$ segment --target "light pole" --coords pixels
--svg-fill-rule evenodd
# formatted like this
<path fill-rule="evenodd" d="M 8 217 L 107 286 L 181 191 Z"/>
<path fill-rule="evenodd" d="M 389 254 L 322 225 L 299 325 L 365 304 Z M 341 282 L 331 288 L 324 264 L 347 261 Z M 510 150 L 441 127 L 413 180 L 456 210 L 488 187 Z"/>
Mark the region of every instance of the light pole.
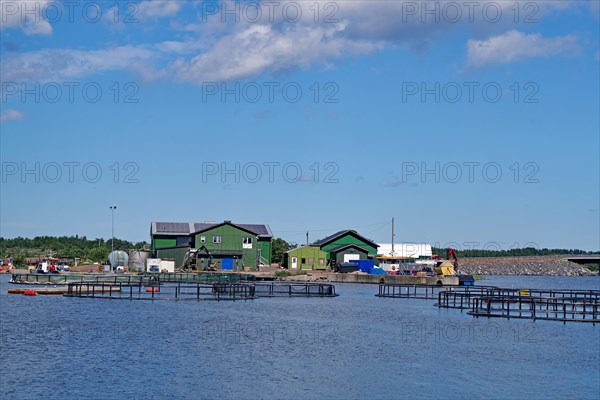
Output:
<path fill-rule="evenodd" d="M 112 207 L 111 205 L 110 208 L 112 212 L 112 222 L 111 241 L 111 255 L 114 251 L 114 214 L 117 207 L 115 203 Z M 112 273 L 112 265 L 109 259 L 110 269 Z M 113 253 L 113 257 L 114 259 L 114 255 Z"/>

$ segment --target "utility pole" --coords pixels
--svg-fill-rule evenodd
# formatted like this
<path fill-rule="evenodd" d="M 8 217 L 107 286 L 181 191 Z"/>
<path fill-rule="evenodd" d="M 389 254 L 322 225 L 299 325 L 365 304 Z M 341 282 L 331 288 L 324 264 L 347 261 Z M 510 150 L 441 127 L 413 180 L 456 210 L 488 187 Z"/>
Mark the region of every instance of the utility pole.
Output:
<path fill-rule="evenodd" d="M 306 244 L 308 247 L 309 243 L 309 231 L 307 231 L 306 234 Z"/>
<path fill-rule="evenodd" d="M 393 256 L 394 253 L 394 239 L 395 235 L 394 230 L 394 219 L 392 216 L 392 245 L 391 250 Z"/>
<path fill-rule="evenodd" d="M 115 203 L 112 207 L 111 205 L 110 208 L 112 212 L 112 221 L 111 240 L 111 255 L 114 251 L 114 214 L 117 207 Z M 112 272 L 112 265 L 110 265 L 110 268 Z M 109 259 L 109 264 L 111 264 L 110 261 Z M 114 255 L 113 253 L 113 257 L 114 259 Z"/>

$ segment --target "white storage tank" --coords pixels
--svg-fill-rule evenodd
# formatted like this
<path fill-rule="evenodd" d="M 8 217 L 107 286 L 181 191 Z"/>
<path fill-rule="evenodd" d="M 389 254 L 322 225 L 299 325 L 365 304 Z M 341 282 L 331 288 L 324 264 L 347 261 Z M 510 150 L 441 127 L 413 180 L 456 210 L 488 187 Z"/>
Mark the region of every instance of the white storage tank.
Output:
<path fill-rule="evenodd" d="M 151 252 L 147 250 L 130 250 L 129 253 L 129 260 L 128 267 L 129 271 L 134 271 L 141 272 L 146 270 L 146 260 L 150 257 Z"/>
<path fill-rule="evenodd" d="M 117 250 L 110 253 L 108 259 L 112 269 L 114 269 L 119 266 L 127 266 L 128 264 L 129 257 L 127 253 L 123 251 L 119 250 Z"/>

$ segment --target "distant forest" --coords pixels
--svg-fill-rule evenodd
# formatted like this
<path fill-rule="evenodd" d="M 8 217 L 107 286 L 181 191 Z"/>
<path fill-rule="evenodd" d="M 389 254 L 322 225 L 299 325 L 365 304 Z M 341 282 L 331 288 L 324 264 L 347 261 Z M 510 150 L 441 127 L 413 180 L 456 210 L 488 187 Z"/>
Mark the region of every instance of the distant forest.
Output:
<path fill-rule="evenodd" d="M 504 257 L 527 256 L 567 255 L 577 255 L 600 254 L 600 252 L 589 252 L 577 249 L 546 249 L 548 248 L 539 249 L 531 247 L 524 248 L 517 248 L 505 250 L 482 250 L 478 249 L 460 250 L 456 250 L 457 256 L 460 258 L 477 257 Z M 436 248 L 432 248 L 432 252 L 442 258 L 446 258 L 447 250 L 446 248 Z"/>
<path fill-rule="evenodd" d="M 101 238 L 89 239 L 87 237 L 75 235 L 70 237 L 64 236 L 60 237 L 44 236 L 36 237 L 32 239 L 19 237 L 12 239 L 7 239 L 0 237 L 0 257 L 13 257 L 14 264 L 19 265 L 24 265 L 26 257 L 45 257 L 68 258 L 78 258 L 95 262 L 101 262 L 107 259 L 111 249 L 111 239 L 105 240 Z M 135 243 L 120 239 L 114 238 L 114 249 L 127 251 L 133 249 L 139 249 L 150 246 L 146 241 Z"/>

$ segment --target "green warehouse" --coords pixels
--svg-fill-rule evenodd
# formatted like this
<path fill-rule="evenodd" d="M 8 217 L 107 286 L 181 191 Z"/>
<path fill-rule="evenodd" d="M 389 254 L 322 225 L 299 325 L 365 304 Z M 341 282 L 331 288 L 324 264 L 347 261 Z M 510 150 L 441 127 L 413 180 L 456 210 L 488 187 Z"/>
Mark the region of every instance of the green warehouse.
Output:
<path fill-rule="evenodd" d="M 369 259 L 374 259 L 377 253 L 378 244 L 360 235 L 355 230 L 343 230 L 318 241 L 312 245 L 317 246 L 326 253 L 328 262 L 335 261 L 340 263 L 358 259 L 362 260 Z"/>
<path fill-rule="evenodd" d="M 186 255 L 190 250 L 198 249 L 199 261 L 199 268 L 209 267 L 228 270 L 241 270 L 244 266 L 254 269 L 261 264 L 270 265 L 272 249 L 272 234 L 268 225 L 262 224 L 235 224 L 230 221 L 219 223 L 206 222 L 199 223 L 151 222 L 151 242 L 152 248 L 158 258 L 175 258 L 177 268 L 183 266 Z"/>

